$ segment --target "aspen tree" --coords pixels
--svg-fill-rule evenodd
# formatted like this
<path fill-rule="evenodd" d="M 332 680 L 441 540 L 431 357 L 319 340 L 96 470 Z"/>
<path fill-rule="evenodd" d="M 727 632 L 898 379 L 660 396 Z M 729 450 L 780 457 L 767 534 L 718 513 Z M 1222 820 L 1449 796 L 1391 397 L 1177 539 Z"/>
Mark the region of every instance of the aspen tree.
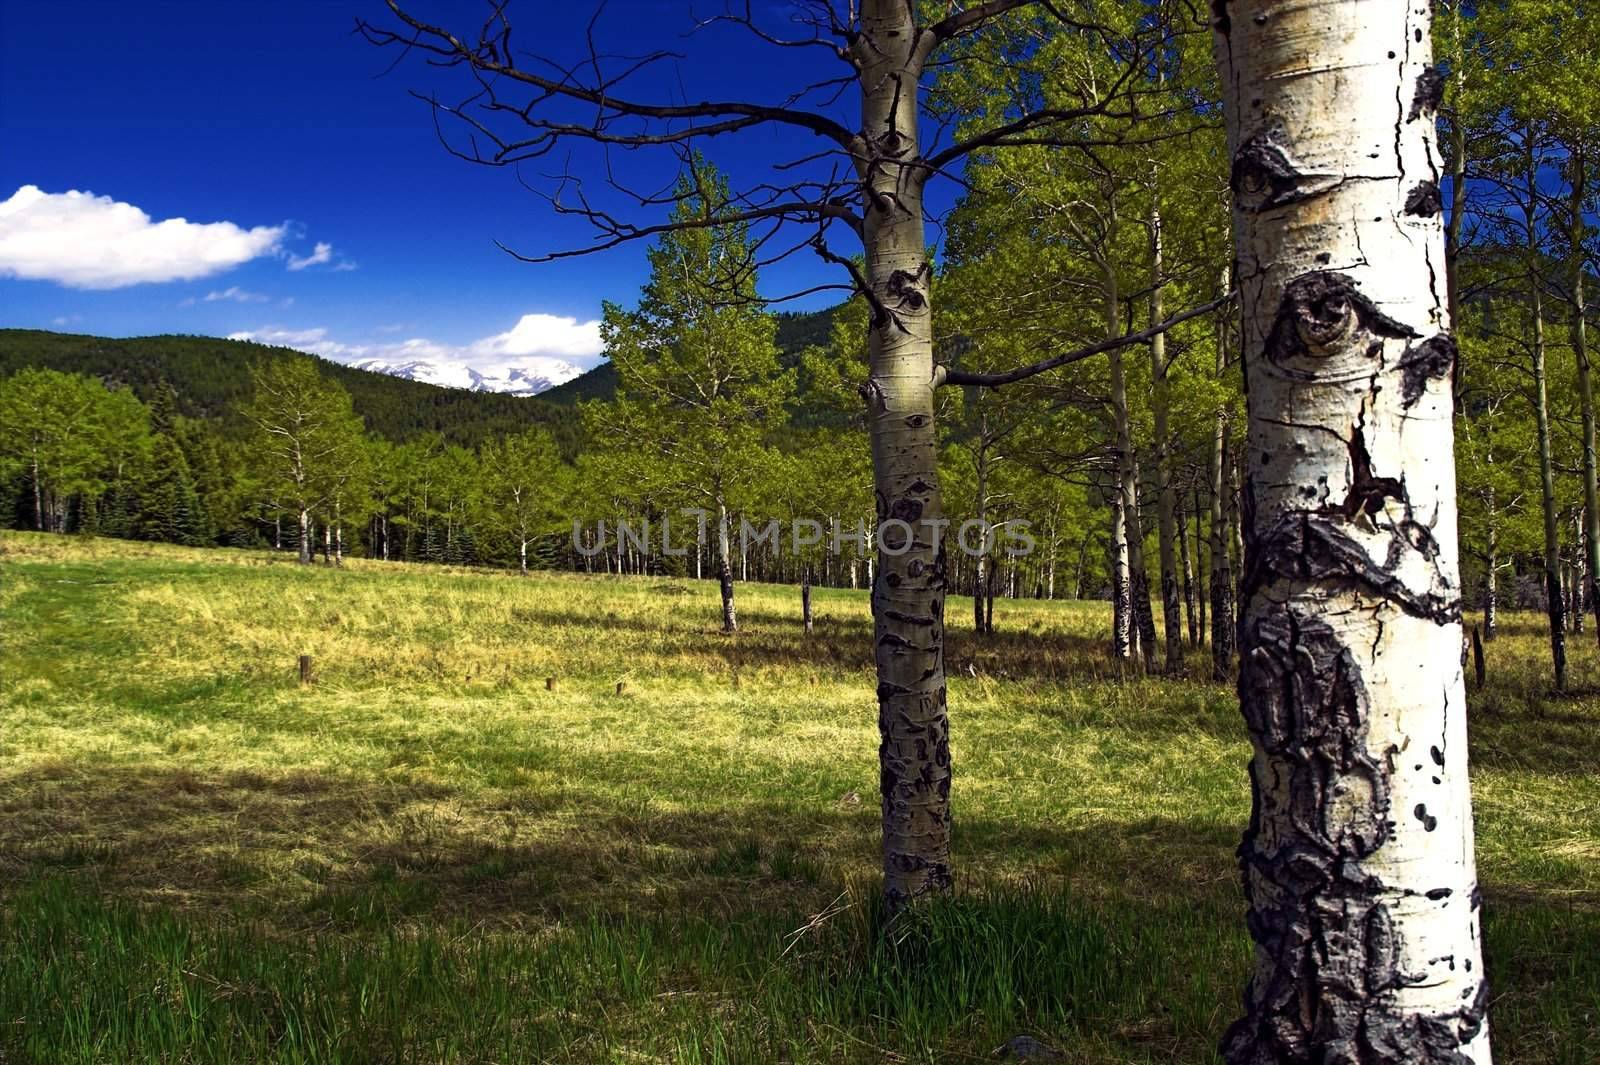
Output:
<path fill-rule="evenodd" d="M 1241 586 L 1239 698 L 1255 750 L 1250 769 L 1254 806 L 1240 854 L 1256 959 L 1242 1018 L 1229 1029 L 1221 1049 L 1231 1065 L 1339 1062 L 1348 1065 L 1489 1065 L 1490 1053 L 1469 798 L 1451 414 L 1455 348 L 1448 318 L 1434 120 L 1443 80 L 1432 65 L 1429 6 L 1416 0 L 1340 0 L 1295 6 L 1270 0 L 1236 0 L 1213 8 L 1228 127 L 1248 412 L 1243 468 L 1245 571 Z"/>

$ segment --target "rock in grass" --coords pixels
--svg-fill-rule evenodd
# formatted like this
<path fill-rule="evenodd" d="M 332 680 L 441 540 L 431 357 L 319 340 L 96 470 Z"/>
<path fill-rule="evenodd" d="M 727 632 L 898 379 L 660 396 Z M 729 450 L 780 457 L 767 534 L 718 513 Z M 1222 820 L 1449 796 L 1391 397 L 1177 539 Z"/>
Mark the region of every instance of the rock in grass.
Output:
<path fill-rule="evenodd" d="M 1065 1057 L 1060 1051 L 1030 1036 L 1020 1035 L 1009 1040 L 993 1052 L 996 1058 L 1011 1061 L 1024 1061 L 1045 1062 L 1064 1061 Z"/>

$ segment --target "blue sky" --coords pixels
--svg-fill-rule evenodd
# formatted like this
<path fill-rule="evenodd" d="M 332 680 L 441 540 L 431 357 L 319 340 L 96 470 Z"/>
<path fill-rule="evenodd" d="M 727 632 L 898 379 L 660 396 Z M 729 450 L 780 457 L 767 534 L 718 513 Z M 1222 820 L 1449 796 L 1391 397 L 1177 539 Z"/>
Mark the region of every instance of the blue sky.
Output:
<path fill-rule="evenodd" d="M 484 358 L 536 349 L 547 333 L 550 352 L 591 366 L 592 327 L 603 299 L 631 303 L 646 271 L 643 245 L 546 265 L 518 264 L 493 245 L 494 238 L 533 254 L 582 243 L 589 232 L 581 221 L 558 218 L 508 171 L 476 167 L 452 158 L 438 145 L 427 110 L 406 92 L 448 83 L 416 61 L 384 74 L 394 57 L 351 34 L 356 14 L 382 18 L 381 0 L 255 3 L 183 0 L 0 0 L 0 325 L 124 336 L 159 333 L 250 334 L 346 358 L 393 355 L 408 340 L 414 353 Z M 598 26 L 598 36 L 617 53 L 672 46 L 690 55 L 646 80 L 647 89 L 779 100 L 791 85 L 838 73 L 838 63 L 818 49 L 773 50 L 727 29 L 683 38 L 692 23 L 688 0 L 613 0 Z M 511 7 L 522 46 L 570 59 L 581 45 L 590 4 L 520 0 Z M 715 142 L 711 158 L 738 177 L 755 175 L 774 152 L 804 153 L 794 134 L 782 130 Z M 766 277 L 763 287 L 772 293 L 837 278 L 806 254 Z M 467 0 L 423 2 L 420 11 L 475 30 L 482 7 Z M 652 179 L 666 162 L 630 156 L 623 165 Z M 826 305 L 838 297 L 820 296 L 798 306 Z M 107 241 L 124 251 L 108 260 Z"/>

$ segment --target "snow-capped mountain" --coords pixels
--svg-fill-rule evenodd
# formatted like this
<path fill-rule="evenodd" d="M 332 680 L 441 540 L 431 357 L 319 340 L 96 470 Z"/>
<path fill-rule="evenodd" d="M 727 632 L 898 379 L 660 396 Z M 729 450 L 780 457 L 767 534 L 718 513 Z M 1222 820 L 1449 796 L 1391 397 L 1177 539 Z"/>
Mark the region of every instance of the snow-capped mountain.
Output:
<path fill-rule="evenodd" d="M 539 394 L 581 375 L 585 370 L 569 362 L 548 356 L 533 356 L 498 365 L 484 367 L 481 371 L 460 361 L 420 359 L 402 362 L 392 362 L 381 359 L 367 359 L 352 364 L 357 368 L 440 386 L 527 396 Z"/>

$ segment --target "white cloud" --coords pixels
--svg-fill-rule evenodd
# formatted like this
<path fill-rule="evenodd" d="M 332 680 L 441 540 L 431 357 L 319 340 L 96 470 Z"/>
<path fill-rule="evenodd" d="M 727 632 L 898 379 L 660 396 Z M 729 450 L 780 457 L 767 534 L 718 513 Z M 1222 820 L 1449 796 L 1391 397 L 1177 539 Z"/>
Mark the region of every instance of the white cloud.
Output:
<path fill-rule="evenodd" d="M 523 315 L 510 330 L 475 342 L 467 348 L 473 360 L 489 360 L 538 355 L 566 358 L 580 358 L 598 355 L 602 349 L 599 319 L 580 322 L 575 317 L 534 313 Z"/>
<path fill-rule="evenodd" d="M 255 330 L 237 331 L 228 335 L 227 339 L 256 342 L 262 344 L 296 348 L 303 351 L 335 357 L 346 349 L 346 345 L 328 340 L 326 328 L 314 328 L 293 330 L 276 327 Z"/>
<path fill-rule="evenodd" d="M 574 317 L 535 313 L 523 315 L 509 330 L 462 345 L 450 345 L 419 336 L 401 340 L 346 342 L 330 336 L 326 328 L 291 329 L 274 326 L 231 333 L 228 338 L 294 348 L 346 363 L 372 359 L 394 362 L 425 360 L 473 370 L 490 375 L 501 373 L 513 364 L 519 367 L 538 366 L 541 359 L 568 362 L 589 368 L 598 363 L 603 349 L 598 319 L 580 321 Z M 386 325 L 375 328 L 378 333 L 396 333 L 404 326 Z"/>
<path fill-rule="evenodd" d="M 286 226 L 259 226 L 247 230 L 230 222 L 193 223 L 179 217 L 156 222 L 140 208 L 87 192 L 45 193 L 36 186 L 24 185 L 0 205 L 0 275 L 31 280 L 46 280 L 79 289 L 112 289 L 143 283 L 198 279 L 220 273 L 277 250 L 286 230 Z"/>
<path fill-rule="evenodd" d="M 312 266 L 325 264 L 331 261 L 333 253 L 333 248 L 330 242 L 317 242 L 312 253 L 308 256 L 300 257 L 290 254 L 287 261 L 287 268 L 291 271 L 300 271 Z"/>
<path fill-rule="evenodd" d="M 244 303 L 257 303 L 270 301 L 270 297 L 264 294 L 252 292 L 242 289 L 238 286 L 231 286 L 225 290 L 208 292 L 200 302 L 230 301 Z"/>

